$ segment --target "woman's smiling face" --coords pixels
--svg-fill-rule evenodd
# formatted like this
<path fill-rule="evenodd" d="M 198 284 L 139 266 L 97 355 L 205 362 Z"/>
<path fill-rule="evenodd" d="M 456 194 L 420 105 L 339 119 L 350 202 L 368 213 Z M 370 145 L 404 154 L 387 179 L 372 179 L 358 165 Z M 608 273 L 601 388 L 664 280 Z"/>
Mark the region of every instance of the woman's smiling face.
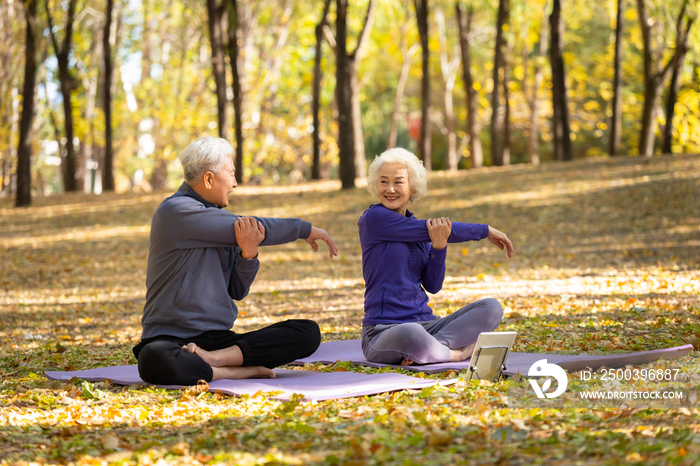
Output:
<path fill-rule="evenodd" d="M 378 180 L 377 191 L 380 202 L 387 208 L 403 215 L 405 215 L 411 195 L 415 192 L 411 189 L 408 171 L 405 165 L 398 163 L 385 163 L 380 167 Z"/>

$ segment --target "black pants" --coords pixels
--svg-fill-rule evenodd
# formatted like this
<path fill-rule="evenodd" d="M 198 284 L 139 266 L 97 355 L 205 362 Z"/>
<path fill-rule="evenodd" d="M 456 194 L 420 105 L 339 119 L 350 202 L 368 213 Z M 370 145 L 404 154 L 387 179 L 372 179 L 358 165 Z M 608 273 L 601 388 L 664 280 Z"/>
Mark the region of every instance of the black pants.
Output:
<path fill-rule="evenodd" d="M 133 350 L 138 362 L 139 375 L 145 382 L 163 385 L 195 385 L 200 380 L 212 381 L 213 373 L 212 367 L 199 356 L 181 348 L 184 344 L 193 343 L 207 351 L 214 351 L 238 345 L 243 355 L 243 366 L 262 366 L 271 368 L 289 363 L 297 359 L 308 357 L 319 347 L 321 339 L 320 329 L 316 321 L 296 319 L 280 322 L 252 332 L 240 334 L 230 331 L 211 331 L 192 338 L 183 338 L 168 336 L 161 336 L 141 341 Z"/>

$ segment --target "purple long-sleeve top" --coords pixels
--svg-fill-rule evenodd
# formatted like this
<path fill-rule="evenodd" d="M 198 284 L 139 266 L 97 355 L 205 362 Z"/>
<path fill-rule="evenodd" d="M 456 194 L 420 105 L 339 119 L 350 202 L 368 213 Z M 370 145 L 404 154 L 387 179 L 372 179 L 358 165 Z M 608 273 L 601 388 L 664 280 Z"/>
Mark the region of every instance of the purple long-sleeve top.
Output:
<path fill-rule="evenodd" d="M 425 220 L 418 219 L 408 210 L 404 216 L 379 204 L 370 206 L 361 216 L 358 223 L 362 252 L 363 275 L 365 280 L 365 292 L 363 325 L 383 324 L 427 321 L 436 318 L 432 312 L 426 292 L 437 293 L 442 287 L 445 274 L 446 249 L 433 249 Z M 488 236 L 489 229 L 487 224 L 477 224 L 453 222 L 448 244 L 484 239 Z"/>

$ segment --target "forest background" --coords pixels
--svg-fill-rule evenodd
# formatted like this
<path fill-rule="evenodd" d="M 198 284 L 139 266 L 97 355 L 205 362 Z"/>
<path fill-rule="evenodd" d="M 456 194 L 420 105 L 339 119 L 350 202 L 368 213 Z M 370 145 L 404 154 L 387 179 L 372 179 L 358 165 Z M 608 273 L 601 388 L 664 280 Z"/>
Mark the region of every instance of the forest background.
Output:
<path fill-rule="evenodd" d="M 177 186 L 180 175 L 177 156 L 196 136 L 221 135 L 236 145 L 239 182 L 261 184 L 341 177 L 345 189 L 365 173 L 366 162 L 389 146 L 400 145 L 418 154 L 429 168 L 442 170 L 613 154 L 698 153 L 700 145 L 700 39 L 696 0 L 653 1 L 649 0 L 588 2 L 583 0 L 401 1 L 209 1 L 9 0 L 0 7 L 0 191 L 5 197 L 18 193 L 17 205 L 27 205 L 32 196 L 77 190 L 88 192 L 165 189 Z M 34 105 L 22 104 L 30 91 Z"/>
<path fill-rule="evenodd" d="M 235 145 L 241 185 L 232 196 L 231 209 L 242 215 L 301 217 L 331 232 L 342 253 L 333 261 L 299 243 L 261 250 L 261 269 L 249 296 L 240 304 L 236 330 L 250 331 L 288 317 L 319 321 L 325 342 L 360 337 L 364 285 L 356 221 L 372 199 L 359 181 L 367 161 L 390 145 L 407 146 L 432 167 L 429 198 L 411 208 L 420 218 L 441 217 L 489 223 L 506 231 L 517 249 L 512 260 L 487 243 L 450 246 L 444 290 L 430 298 L 435 313 L 442 316 L 482 297 L 498 297 L 504 308 L 503 330 L 518 332 L 514 351 L 557 353 L 617 353 L 693 344 L 695 350 L 686 357 L 646 366 L 688 374 L 683 388 L 696 392 L 700 386 L 700 220 L 697 207 L 700 186 L 700 111 L 698 8 L 696 0 L 532 1 L 239 1 L 4 0 L 0 10 L 0 464 L 480 464 L 700 464 L 700 412 L 695 403 L 671 409 L 645 405 L 587 406 L 583 409 L 511 409 L 507 383 L 468 382 L 464 373 L 411 376 L 460 379 L 454 386 L 321 402 L 278 401 L 267 395 L 237 397 L 98 382 L 46 380 L 44 372 L 136 363 L 131 349 L 139 341 L 151 214 L 182 178 L 176 157 L 196 136 L 223 135 Z M 303 366 L 304 371 L 386 372 L 339 362 Z"/>

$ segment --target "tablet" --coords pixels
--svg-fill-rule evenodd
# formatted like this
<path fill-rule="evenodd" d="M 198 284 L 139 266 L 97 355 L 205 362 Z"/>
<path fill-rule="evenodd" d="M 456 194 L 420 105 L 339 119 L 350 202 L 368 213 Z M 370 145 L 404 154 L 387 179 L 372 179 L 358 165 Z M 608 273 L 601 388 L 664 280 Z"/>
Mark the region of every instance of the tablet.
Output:
<path fill-rule="evenodd" d="M 492 382 L 496 382 L 501 378 L 503 370 L 506 368 L 506 362 L 516 336 L 516 332 L 483 332 L 479 336 L 474 348 L 471 358 L 468 376 L 468 380 L 475 379 L 484 379 Z"/>

